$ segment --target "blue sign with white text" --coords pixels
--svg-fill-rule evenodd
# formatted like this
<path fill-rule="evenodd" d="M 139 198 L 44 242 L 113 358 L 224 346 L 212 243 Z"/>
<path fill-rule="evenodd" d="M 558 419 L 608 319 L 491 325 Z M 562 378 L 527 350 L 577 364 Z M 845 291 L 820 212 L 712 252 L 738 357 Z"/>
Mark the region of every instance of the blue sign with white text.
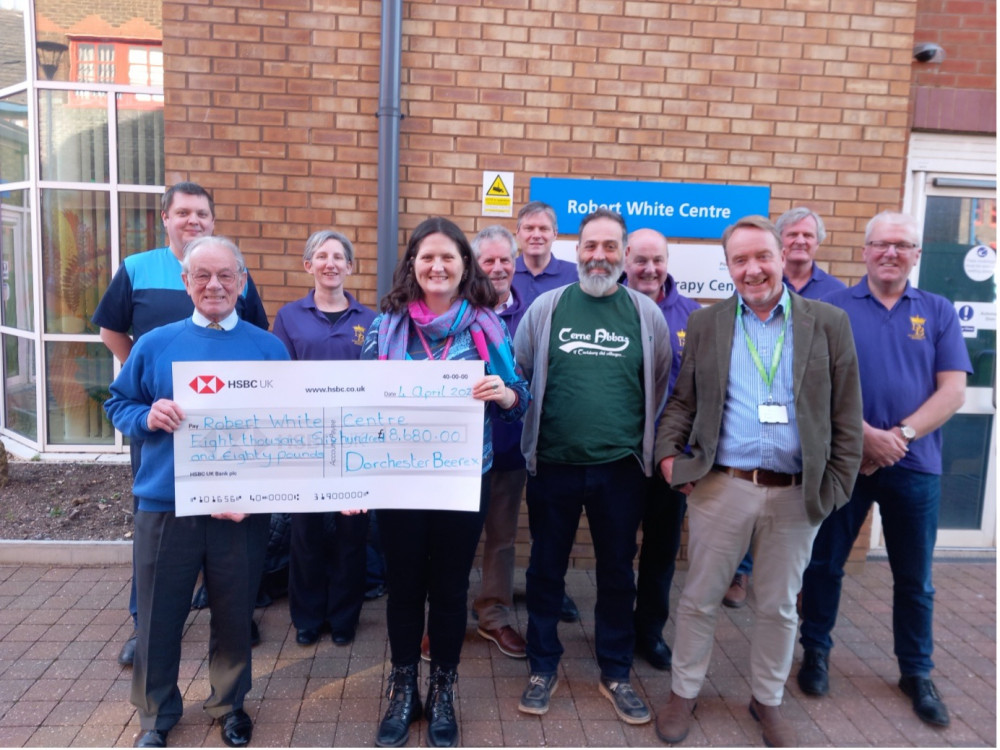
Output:
<path fill-rule="evenodd" d="M 563 234 L 575 234 L 582 218 L 598 208 L 607 208 L 622 214 L 629 231 L 640 228 L 652 228 L 671 238 L 719 239 L 726 227 L 745 216 L 753 214 L 768 216 L 770 187 L 693 183 L 677 183 L 532 177 L 530 183 L 530 198 L 547 203 L 555 209 Z"/>

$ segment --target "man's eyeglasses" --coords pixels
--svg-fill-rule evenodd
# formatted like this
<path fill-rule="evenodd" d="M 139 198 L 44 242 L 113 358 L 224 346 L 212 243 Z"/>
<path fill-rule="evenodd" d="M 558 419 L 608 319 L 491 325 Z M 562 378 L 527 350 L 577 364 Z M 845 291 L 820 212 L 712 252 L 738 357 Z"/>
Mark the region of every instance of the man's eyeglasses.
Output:
<path fill-rule="evenodd" d="M 210 282 L 214 275 L 221 285 L 229 287 L 234 284 L 238 278 L 238 274 L 228 271 L 223 271 L 216 274 L 212 274 L 205 272 L 199 272 L 189 275 L 189 277 L 195 285 L 200 287 L 205 286 Z"/>
<path fill-rule="evenodd" d="M 867 243 L 868 246 L 879 251 L 886 251 L 891 247 L 895 247 L 898 252 L 910 252 L 918 247 L 916 244 L 908 242 L 897 242 L 873 241 Z"/>

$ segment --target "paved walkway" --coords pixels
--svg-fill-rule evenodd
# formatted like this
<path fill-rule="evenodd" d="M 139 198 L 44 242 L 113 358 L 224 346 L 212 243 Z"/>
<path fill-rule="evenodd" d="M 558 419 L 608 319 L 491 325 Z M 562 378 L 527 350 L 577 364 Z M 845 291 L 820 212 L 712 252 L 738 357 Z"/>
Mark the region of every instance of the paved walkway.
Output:
<path fill-rule="evenodd" d="M 891 637 L 891 575 L 885 562 L 869 562 L 863 574 L 848 578 L 831 661 L 832 691 L 828 699 L 805 698 L 790 679 L 783 710 L 799 727 L 801 743 L 810 746 L 996 746 L 996 563 L 942 562 L 936 564 L 936 682 L 952 713 L 952 726 L 938 731 L 920 722 L 899 690 Z M 117 651 L 130 630 L 126 615 L 128 567 L 57 567 L 0 565 L 0 746 L 132 746 L 139 726 L 129 701 L 130 671 L 116 665 Z M 256 721 L 252 746 L 371 746 L 384 703 L 382 692 L 388 665 L 383 599 L 365 605 L 357 641 L 349 648 L 335 648 L 328 638 L 306 649 L 295 644 L 284 600 L 259 613 L 264 641 L 254 652 L 254 687 L 247 708 Z M 593 658 L 593 573 L 572 571 L 568 588 L 585 613 L 582 624 L 560 626 L 566 649 L 559 690 L 546 717 L 521 715 L 515 706 L 527 676 L 526 662 L 505 658 L 475 634 L 471 621 L 461 663 L 457 702 L 464 746 L 660 746 L 651 725 L 632 727 L 620 722 L 597 689 L 598 670 Z M 712 663 L 687 746 L 761 746 L 760 732 L 748 713 L 748 638 L 752 621 L 752 605 L 740 611 L 723 610 Z M 207 611 L 192 614 L 184 641 L 180 683 L 186 700 L 185 716 L 169 737 L 171 746 L 222 746 L 218 731 L 198 706 L 207 695 Z M 670 677 L 637 660 L 634 683 L 656 708 L 669 691 Z M 426 746 L 423 722 L 412 731 L 409 746 Z M 527 619 L 520 601 L 517 612 L 522 628 Z M 674 634 L 672 620 L 667 629 L 668 643 Z"/>

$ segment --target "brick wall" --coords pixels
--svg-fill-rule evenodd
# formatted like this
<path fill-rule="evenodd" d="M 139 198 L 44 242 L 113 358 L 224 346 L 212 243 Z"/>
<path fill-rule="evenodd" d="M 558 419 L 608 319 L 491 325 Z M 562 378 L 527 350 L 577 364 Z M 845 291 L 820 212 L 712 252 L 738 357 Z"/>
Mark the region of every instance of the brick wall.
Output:
<path fill-rule="evenodd" d="M 515 172 L 515 206 L 527 202 L 530 176 L 607 178 L 771 185 L 771 216 L 803 202 L 823 214 L 830 234 L 820 253 L 822 265 L 848 282 L 864 274 L 859 252 L 867 218 L 902 201 L 917 0 L 729 0 L 717 3 L 653 0 L 408 0 L 404 4 L 399 239 L 427 215 L 449 215 L 471 234 L 494 220 L 479 217 L 483 169 Z M 215 191 L 219 231 L 238 239 L 270 313 L 309 286 L 299 259 L 307 235 L 332 225 L 355 239 L 360 261 L 349 286 L 370 306 L 375 301 L 377 121 L 380 3 L 353 0 L 164 0 L 167 183 L 193 178 Z M 589 566 L 590 544 L 582 531 L 574 564 Z M 522 528 L 517 562 L 526 563 L 527 533 Z"/>
<path fill-rule="evenodd" d="M 919 0 L 914 42 L 931 42 L 940 45 L 945 51 L 943 62 L 915 64 L 912 95 L 914 110 L 913 125 L 915 129 L 996 134 L 996 0 Z"/>
<path fill-rule="evenodd" d="M 900 204 L 906 142 L 916 1 L 732 1 L 725 4 L 654 1 L 531 2 L 524 0 L 453 2 L 409 0 L 404 4 L 400 194 L 400 236 L 429 214 L 448 215 L 470 233 L 490 222 L 479 216 L 482 170 L 514 171 L 516 205 L 528 200 L 528 180 L 533 175 L 771 184 L 773 216 L 796 203 L 807 203 L 826 217 L 830 232 L 821 260 L 837 275 L 849 279 L 860 277 L 859 247 L 864 223 L 874 212 Z M 301 294 L 308 281 L 297 258 L 309 232 L 332 224 L 356 239 L 362 263 L 351 283 L 363 301 L 373 305 L 376 222 L 377 101 L 380 4 L 353 0 L 167 0 L 163 4 L 168 182 L 190 177 L 213 188 L 219 208 L 219 229 L 239 239 L 270 311 Z"/>

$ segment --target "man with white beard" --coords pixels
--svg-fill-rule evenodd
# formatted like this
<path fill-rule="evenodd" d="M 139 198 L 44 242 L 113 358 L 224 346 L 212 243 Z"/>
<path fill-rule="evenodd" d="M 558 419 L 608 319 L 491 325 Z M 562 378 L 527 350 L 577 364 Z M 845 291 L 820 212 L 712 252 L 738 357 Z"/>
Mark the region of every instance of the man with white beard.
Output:
<path fill-rule="evenodd" d="M 531 675 L 519 703 L 519 711 L 540 716 L 548 711 L 550 699 L 558 684 L 557 669 L 563 650 L 557 632 L 567 567 L 581 513 L 586 509 L 596 560 L 595 648 L 600 671 L 599 691 L 612 703 L 618 716 L 629 725 L 649 722 L 651 712 L 629 683 L 635 638 L 632 612 L 636 593 L 633 571 L 637 528 L 642 517 L 647 479 L 652 475 L 655 422 L 665 402 L 671 365 L 670 334 L 662 313 L 649 296 L 617 284 L 624 266 L 627 229 L 620 214 L 601 208 L 582 219 L 577 248 L 578 282 L 542 294 L 528 309 L 515 335 L 515 354 L 530 383 L 532 400 L 525 417 L 521 445 L 528 473 L 526 496 L 533 542 L 526 577 L 528 621 L 527 650 Z"/>

